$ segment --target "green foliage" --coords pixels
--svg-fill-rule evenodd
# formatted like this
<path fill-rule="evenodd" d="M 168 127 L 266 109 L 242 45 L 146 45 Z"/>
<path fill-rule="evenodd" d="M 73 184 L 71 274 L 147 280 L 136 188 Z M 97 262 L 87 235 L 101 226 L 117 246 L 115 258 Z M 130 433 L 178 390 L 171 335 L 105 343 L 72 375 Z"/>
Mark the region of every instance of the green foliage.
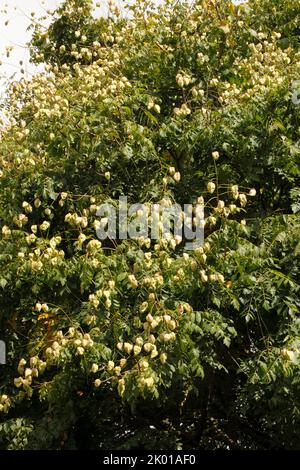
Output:
<path fill-rule="evenodd" d="M 258 0 L 239 6 L 225 0 L 186 2 L 168 0 L 156 7 L 141 0 L 125 7 L 125 14 L 112 4 L 108 17 L 94 18 L 90 0 L 67 1 L 55 13 L 46 32 L 35 26 L 31 45 L 32 61 L 46 63 L 46 70 L 32 79 L 11 84 L 6 110 L 10 123 L 2 132 L 0 147 L 0 325 L 8 347 L 8 366 L 0 370 L 0 449 L 94 449 L 299 448 L 299 377 L 300 345 L 299 318 L 299 232 L 299 107 L 292 102 L 292 83 L 300 77 L 298 44 L 294 37 L 297 17 L 289 1 Z M 142 237 L 129 240 L 96 240 L 97 207 L 106 201 L 116 206 L 120 195 L 127 195 L 129 203 L 162 204 L 204 202 L 205 246 L 186 253 L 180 240 L 152 240 Z"/>

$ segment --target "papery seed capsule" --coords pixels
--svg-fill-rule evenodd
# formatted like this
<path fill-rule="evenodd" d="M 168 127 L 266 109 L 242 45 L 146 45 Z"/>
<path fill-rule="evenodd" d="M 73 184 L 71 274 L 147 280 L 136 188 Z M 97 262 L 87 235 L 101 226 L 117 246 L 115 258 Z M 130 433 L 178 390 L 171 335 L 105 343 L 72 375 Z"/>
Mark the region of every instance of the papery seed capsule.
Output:
<path fill-rule="evenodd" d="M 167 360 L 167 355 L 166 353 L 162 353 L 160 356 L 160 361 L 162 364 L 166 364 L 165 363 Z"/>
<path fill-rule="evenodd" d="M 152 343 L 147 342 L 147 343 L 144 344 L 144 349 L 147 353 L 151 352 L 154 346 Z"/>
<path fill-rule="evenodd" d="M 120 367 L 123 368 L 125 367 L 127 363 L 127 359 L 126 358 L 122 358 L 121 360 L 120 358 Z"/>
<path fill-rule="evenodd" d="M 76 353 L 79 355 L 83 355 L 84 353 L 84 348 L 79 346 L 79 347 L 76 348 Z"/>
<path fill-rule="evenodd" d="M 295 352 L 291 350 L 289 350 L 285 348 L 281 350 L 281 356 L 285 359 L 290 360 L 288 361 L 293 361 L 295 358 Z"/>
<path fill-rule="evenodd" d="M 215 183 L 211 182 L 210 181 L 207 185 L 207 191 L 212 194 L 215 190 L 216 186 Z"/>
<path fill-rule="evenodd" d="M 140 346 L 136 345 L 134 345 L 133 350 L 134 356 L 138 355 L 138 353 L 139 355 L 142 349 Z"/>
<path fill-rule="evenodd" d="M 133 349 L 133 345 L 130 343 L 125 342 L 124 345 L 124 351 L 128 354 L 130 354 Z"/>
<path fill-rule="evenodd" d="M 155 319 L 153 317 L 152 314 L 149 313 L 146 317 L 146 321 L 150 323 Z"/>
<path fill-rule="evenodd" d="M 94 382 L 94 385 L 97 389 L 101 384 L 101 380 L 100 379 L 96 379 Z"/>
<path fill-rule="evenodd" d="M 144 341 L 143 340 L 141 337 L 137 337 L 135 341 L 136 345 L 141 346 L 142 346 Z"/>
<path fill-rule="evenodd" d="M 176 172 L 173 177 L 173 179 L 176 181 L 174 182 L 179 182 L 181 178 L 181 176 L 180 172 Z"/>
<path fill-rule="evenodd" d="M 149 344 L 150 343 L 155 344 L 156 340 L 155 336 L 151 334 L 148 339 Z"/>
<path fill-rule="evenodd" d="M 220 156 L 218 151 L 214 151 L 213 153 L 212 151 L 212 156 L 213 160 L 217 161 L 218 160 Z"/>

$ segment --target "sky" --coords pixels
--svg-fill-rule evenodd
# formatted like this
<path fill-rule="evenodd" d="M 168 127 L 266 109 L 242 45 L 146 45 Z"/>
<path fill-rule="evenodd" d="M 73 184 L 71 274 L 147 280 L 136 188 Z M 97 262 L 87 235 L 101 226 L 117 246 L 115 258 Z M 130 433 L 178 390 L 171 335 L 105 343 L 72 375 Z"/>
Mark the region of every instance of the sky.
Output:
<path fill-rule="evenodd" d="M 20 77 L 19 69 L 20 69 L 19 61 L 24 61 L 23 67 L 25 71 L 25 76 L 30 76 L 34 73 L 35 69 L 29 62 L 29 56 L 26 44 L 30 38 L 30 33 L 27 29 L 31 21 L 31 12 L 35 11 L 36 17 L 42 17 L 47 9 L 54 9 L 62 2 L 59 0 L 6 0 L 8 1 L 0 0 L 0 59 L 2 63 L 0 67 L 0 96 L 5 92 L 6 79 L 16 74 L 15 79 Z M 6 46 L 13 46 L 13 50 L 9 58 L 6 57 Z M 8 21 L 7 26 L 4 24 Z"/>

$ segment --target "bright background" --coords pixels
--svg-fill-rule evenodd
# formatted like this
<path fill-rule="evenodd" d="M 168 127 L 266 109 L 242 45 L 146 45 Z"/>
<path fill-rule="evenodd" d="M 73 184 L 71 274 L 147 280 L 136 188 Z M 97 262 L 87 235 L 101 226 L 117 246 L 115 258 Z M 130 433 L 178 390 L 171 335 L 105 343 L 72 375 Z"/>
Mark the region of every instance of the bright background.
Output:
<path fill-rule="evenodd" d="M 45 14 L 47 9 L 54 9 L 62 2 L 59 0 L 11 0 L 8 2 L 0 0 L 0 59 L 2 63 L 0 67 L 0 94 L 3 96 L 5 89 L 7 78 L 12 77 L 15 73 L 15 79 L 20 77 L 19 69 L 20 69 L 19 61 L 24 61 L 23 67 L 25 71 L 25 76 L 31 76 L 35 69 L 32 64 L 29 64 L 29 56 L 26 44 L 30 38 L 30 33 L 27 29 L 32 19 L 30 13 L 34 11 L 37 18 Z M 6 57 L 6 46 L 12 46 L 13 48 L 9 58 Z M 4 24 L 8 21 L 7 25 Z"/>

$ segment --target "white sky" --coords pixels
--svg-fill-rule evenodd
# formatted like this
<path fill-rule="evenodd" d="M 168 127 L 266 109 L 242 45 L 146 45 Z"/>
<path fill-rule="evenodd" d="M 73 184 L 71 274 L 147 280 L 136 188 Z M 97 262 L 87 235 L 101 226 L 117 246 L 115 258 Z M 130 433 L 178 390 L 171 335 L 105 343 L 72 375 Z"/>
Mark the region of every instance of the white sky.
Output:
<path fill-rule="evenodd" d="M 34 71 L 34 67 L 29 62 L 29 56 L 26 44 L 30 38 L 30 33 L 27 29 L 31 21 L 31 12 L 35 12 L 37 18 L 45 14 L 45 10 L 57 8 L 62 0 L 0 0 L 0 59 L 2 63 L 0 67 L 0 94 L 4 94 L 6 79 L 16 73 L 16 78 L 20 76 L 19 70 L 20 68 L 19 61 L 23 60 L 24 64 L 23 67 L 29 77 Z M 6 57 L 6 46 L 13 46 L 14 48 L 9 58 Z M 7 20 L 10 22 L 5 26 Z"/>

